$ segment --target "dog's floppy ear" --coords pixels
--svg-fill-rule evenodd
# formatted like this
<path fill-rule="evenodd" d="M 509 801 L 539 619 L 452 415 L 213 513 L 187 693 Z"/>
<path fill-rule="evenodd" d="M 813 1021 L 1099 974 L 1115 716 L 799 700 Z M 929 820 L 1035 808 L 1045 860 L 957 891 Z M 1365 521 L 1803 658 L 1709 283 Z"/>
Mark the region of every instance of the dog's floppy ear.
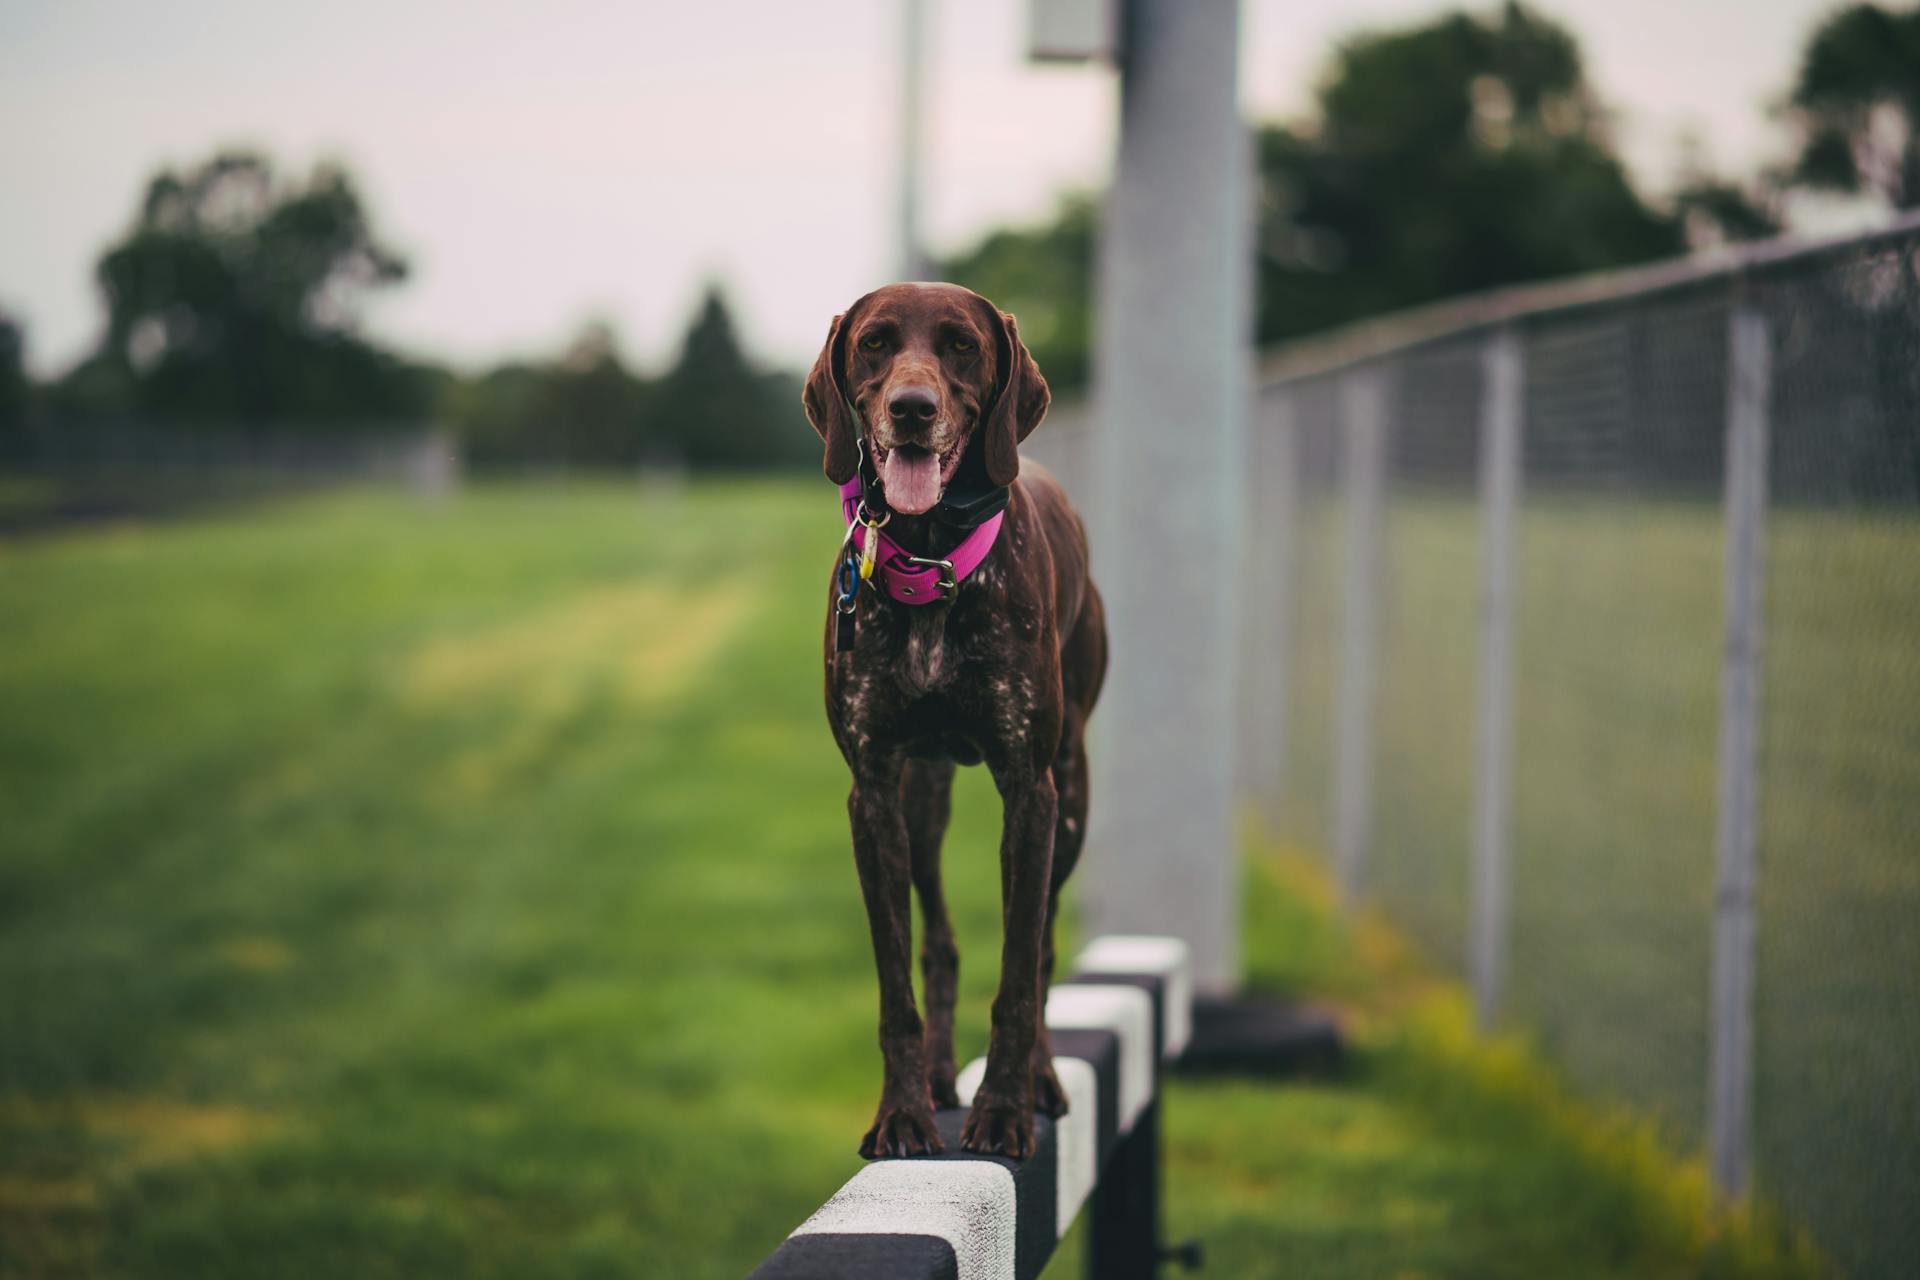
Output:
<path fill-rule="evenodd" d="M 858 466 L 858 425 L 853 421 L 845 388 L 845 362 L 847 321 L 855 309 L 850 307 L 847 312 L 834 317 L 827 339 L 806 381 L 803 391 L 803 403 L 808 419 L 825 443 L 823 471 L 835 484 L 844 484 L 853 477 Z"/>
<path fill-rule="evenodd" d="M 1019 334 L 1014 316 L 987 305 L 996 322 L 1000 377 L 1001 383 L 987 421 L 984 458 L 988 479 L 995 485 L 1009 485 L 1020 471 L 1017 446 L 1042 422 L 1050 403 L 1050 389 Z"/>

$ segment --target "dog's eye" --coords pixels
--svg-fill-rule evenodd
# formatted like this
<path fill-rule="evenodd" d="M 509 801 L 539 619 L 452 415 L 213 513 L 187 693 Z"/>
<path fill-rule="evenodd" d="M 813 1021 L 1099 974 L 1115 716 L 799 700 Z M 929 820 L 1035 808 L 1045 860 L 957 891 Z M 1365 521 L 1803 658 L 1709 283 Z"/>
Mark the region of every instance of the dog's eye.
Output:
<path fill-rule="evenodd" d="M 955 339 L 951 345 L 953 350 L 963 352 L 972 350 L 975 345 L 973 342 L 962 339 Z"/>
<path fill-rule="evenodd" d="M 870 337 L 863 340 L 861 344 L 862 348 L 871 351 L 878 351 L 884 346 L 884 342 L 879 337 Z"/>

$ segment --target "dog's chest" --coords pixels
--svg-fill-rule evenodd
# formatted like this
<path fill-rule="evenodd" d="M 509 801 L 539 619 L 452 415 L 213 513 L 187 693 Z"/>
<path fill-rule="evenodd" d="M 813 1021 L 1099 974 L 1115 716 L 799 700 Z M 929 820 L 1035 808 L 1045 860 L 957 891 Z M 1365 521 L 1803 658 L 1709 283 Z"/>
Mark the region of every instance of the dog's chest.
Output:
<path fill-rule="evenodd" d="M 897 664 L 896 674 L 903 691 L 915 696 L 922 696 L 936 691 L 951 679 L 958 660 L 946 626 L 948 610 L 944 608 L 915 610 L 908 615 L 901 661 Z"/>
<path fill-rule="evenodd" d="M 930 701 L 937 704 L 972 703 L 989 697 L 1004 681 L 995 678 L 1009 649 L 1002 634 L 1006 623 L 992 611 L 939 606 L 895 612 L 877 625 L 872 648 L 860 651 L 858 667 L 869 692 L 896 706 Z"/>

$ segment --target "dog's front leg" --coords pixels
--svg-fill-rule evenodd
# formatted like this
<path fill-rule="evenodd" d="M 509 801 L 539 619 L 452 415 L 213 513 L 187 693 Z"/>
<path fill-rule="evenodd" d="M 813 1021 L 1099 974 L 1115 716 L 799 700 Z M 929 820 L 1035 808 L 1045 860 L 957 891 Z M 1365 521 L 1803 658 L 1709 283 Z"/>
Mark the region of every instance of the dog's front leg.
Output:
<path fill-rule="evenodd" d="M 848 802 L 855 858 L 868 917 L 878 976 L 880 999 L 879 1041 L 883 1056 L 884 1086 L 873 1125 L 861 1143 L 861 1156 L 868 1158 L 925 1154 L 943 1149 L 935 1124 L 923 1042 L 923 1026 L 915 1003 L 911 975 L 910 856 L 906 826 L 900 807 L 900 766 L 897 759 L 858 768 Z"/>
<path fill-rule="evenodd" d="M 1056 787 L 1048 770 L 1041 768 L 1011 773 L 995 770 L 1005 809 L 1001 857 L 1003 896 L 1003 945 L 1000 984 L 992 1010 L 992 1032 L 985 1073 L 962 1134 L 963 1147 L 1022 1160 L 1033 1153 L 1035 1096 L 1032 1065 L 1039 1016 L 1041 943 L 1049 896 L 1051 854 L 1057 807 Z"/>
<path fill-rule="evenodd" d="M 953 1039 L 959 958 L 943 892 L 941 873 L 941 845 L 950 816 L 954 761 L 909 761 L 903 771 L 902 807 L 906 817 L 911 855 L 911 873 L 922 911 L 923 929 L 921 956 L 926 1027 L 925 1044 L 932 1098 L 937 1108 L 958 1107 Z"/>

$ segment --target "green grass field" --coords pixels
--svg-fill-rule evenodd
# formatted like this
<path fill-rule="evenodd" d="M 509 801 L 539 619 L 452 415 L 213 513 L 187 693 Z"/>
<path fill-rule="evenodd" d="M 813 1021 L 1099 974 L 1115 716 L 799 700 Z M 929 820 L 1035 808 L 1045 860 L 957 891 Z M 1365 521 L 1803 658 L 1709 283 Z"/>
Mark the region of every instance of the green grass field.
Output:
<path fill-rule="evenodd" d="M 850 1172 L 879 1079 L 870 952 L 844 831 L 845 778 L 818 706 L 822 578 L 837 532 L 825 485 L 794 480 L 644 494 L 632 487 L 478 488 L 437 509 L 379 495 L 346 495 L 166 525 L 127 525 L 0 545 L 0 1274 L 12 1276 L 741 1276 Z M 1344 1008 L 1358 1051 L 1350 1078 L 1276 1086 L 1174 1084 L 1167 1102 L 1169 1234 L 1205 1239 L 1219 1277 L 1800 1276 L 1820 1268 L 1766 1216 L 1716 1217 L 1697 1166 L 1673 1163 L 1638 1122 L 1582 1107 L 1518 1046 L 1472 1043 L 1458 1001 L 1377 924 L 1338 925 L 1307 862 L 1256 843 L 1248 860 L 1249 962 L 1256 981 Z M 969 771 L 950 840 L 949 879 L 963 955 L 962 1054 L 983 1048 L 998 924 L 992 791 Z"/>

